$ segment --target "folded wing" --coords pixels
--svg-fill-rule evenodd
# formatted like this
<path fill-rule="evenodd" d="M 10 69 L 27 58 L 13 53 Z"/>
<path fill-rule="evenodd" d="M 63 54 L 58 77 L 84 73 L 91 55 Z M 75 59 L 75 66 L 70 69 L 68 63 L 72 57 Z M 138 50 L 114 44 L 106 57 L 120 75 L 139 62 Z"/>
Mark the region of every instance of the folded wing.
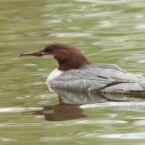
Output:
<path fill-rule="evenodd" d="M 88 91 L 97 91 L 101 90 L 107 91 L 104 89 L 108 89 L 112 91 L 115 89 L 116 90 L 143 90 L 145 87 L 145 79 L 144 77 L 129 73 L 125 71 L 116 65 L 100 64 L 91 64 L 93 65 L 89 65 L 77 70 L 71 70 L 64 73 L 57 77 L 49 83 L 49 86 L 53 88 L 53 87 L 58 88 L 63 88 L 71 90 Z M 114 88 L 113 89 L 113 90 L 110 89 Z"/>

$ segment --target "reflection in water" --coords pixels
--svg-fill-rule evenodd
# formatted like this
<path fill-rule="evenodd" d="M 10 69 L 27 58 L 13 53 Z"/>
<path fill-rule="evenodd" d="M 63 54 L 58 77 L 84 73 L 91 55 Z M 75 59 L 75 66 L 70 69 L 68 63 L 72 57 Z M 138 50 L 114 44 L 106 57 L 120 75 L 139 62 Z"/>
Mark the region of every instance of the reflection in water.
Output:
<path fill-rule="evenodd" d="M 66 104 L 61 101 L 61 97 L 59 100 L 59 104 L 51 106 L 43 106 L 43 109 L 42 110 L 34 111 L 24 112 L 23 115 L 27 114 L 36 115 L 44 115 L 45 119 L 48 121 L 62 121 L 76 119 L 87 117 L 84 113 L 84 111 L 81 107 L 80 109 L 80 105 L 76 104 Z"/>
<path fill-rule="evenodd" d="M 119 93 L 121 94 L 106 93 L 89 92 L 74 91 L 62 89 L 56 88 L 50 88 L 55 92 L 61 97 L 62 101 L 63 102 L 69 104 L 88 104 L 99 103 L 111 101 L 114 102 L 121 102 L 136 101 L 140 101 L 144 100 L 145 96 L 145 92 L 143 91 L 130 91 L 130 94 L 125 94 Z"/>
<path fill-rule="evenodd" d="M 44 108 L 41 110 L 33 111 L 23 112 L 23 115 L 43 115 L 47 121 L 62 121 L 76 119 L 87 117 L 88 116 L 84 114 L 84 109 L 79 106 L 86 104 L 100 103 L 109 101 L 116 102 L 116 101 L 119 102 L 136 101 L 140 101 L 144 100 L 142 98 L 138 98 L 132 97 L 128 95 L 118 94 L 98 94 L 94 92 L 80 92 L 72 91 L 61 89 L 56 89 L 55 87 L 54 91 L 58 94 L 59 104 L 51 106 L 40 106 Z M 122 107 L 123 109 L 123 106 Z"/>

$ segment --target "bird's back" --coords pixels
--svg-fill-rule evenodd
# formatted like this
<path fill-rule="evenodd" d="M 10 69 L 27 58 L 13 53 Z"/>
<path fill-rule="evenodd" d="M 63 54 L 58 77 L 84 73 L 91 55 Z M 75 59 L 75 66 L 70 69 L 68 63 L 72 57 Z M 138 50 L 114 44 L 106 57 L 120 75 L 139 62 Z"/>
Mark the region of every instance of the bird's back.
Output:
<path fill-rule="evenodd" d="M 92 65 L 88 65 L 80 69 L 75 69 L 68 71 L 65 72 L 49 82 L 49 86 L 52 88 L 62 88 L 71 90 L 86 91 L 96 91 L 103 92 L 120 93 L 127 92 L 131 90 L 144 90 L 145 88 L 145 78 L 141 76 L 129 73 L 122 69 L 116 65 L 110 64 L 90 64 Z"/>

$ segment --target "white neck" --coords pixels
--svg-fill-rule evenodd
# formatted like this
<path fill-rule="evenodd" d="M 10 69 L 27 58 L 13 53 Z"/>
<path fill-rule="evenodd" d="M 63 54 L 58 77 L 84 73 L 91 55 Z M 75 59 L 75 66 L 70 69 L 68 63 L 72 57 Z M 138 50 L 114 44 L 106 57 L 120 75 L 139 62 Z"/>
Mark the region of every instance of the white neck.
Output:
<path fill-rule="evenodd" d="M 63 71 L 61 71 L 56 68 L 56 69 L 51 72 L 48 77 L 47 80 L 48 83 L 52 80 L 54 79 L 63 73 Z"/>

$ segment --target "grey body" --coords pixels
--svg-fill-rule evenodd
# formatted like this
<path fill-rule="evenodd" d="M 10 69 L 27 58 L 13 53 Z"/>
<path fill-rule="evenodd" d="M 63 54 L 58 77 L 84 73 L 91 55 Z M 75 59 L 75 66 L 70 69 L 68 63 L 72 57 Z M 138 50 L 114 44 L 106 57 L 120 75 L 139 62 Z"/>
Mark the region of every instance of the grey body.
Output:
<path fill-rule="evenodd" d="M 133 90 L 140 91 L 145 89 L 145 78 L 141 76 L 135 74 L 129 73 L 122 69 L 116 65 L 110 64 L 90 64 L 92 65 L 88 65 L 80 69 L 74 69 L 63 73 L 54 79 L 49 82 L 49 86 L 52 88 L 62 88 L 71 90 L 84 91 L 95 91 L 107 93 L 127 93 L 131 90 Z"/>

